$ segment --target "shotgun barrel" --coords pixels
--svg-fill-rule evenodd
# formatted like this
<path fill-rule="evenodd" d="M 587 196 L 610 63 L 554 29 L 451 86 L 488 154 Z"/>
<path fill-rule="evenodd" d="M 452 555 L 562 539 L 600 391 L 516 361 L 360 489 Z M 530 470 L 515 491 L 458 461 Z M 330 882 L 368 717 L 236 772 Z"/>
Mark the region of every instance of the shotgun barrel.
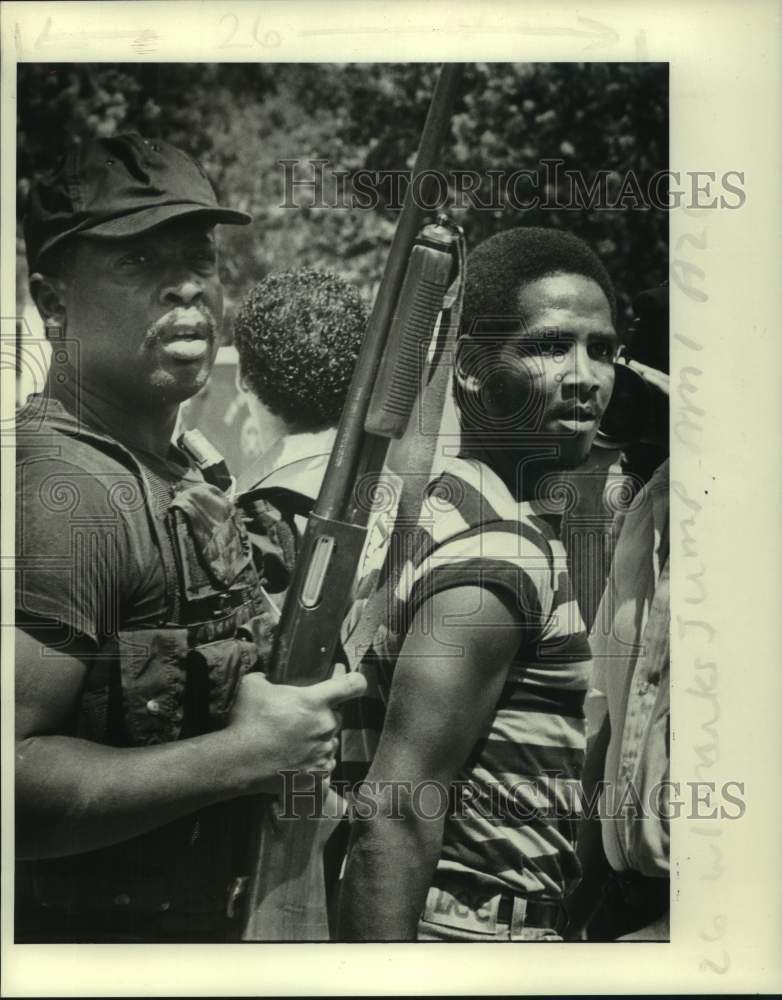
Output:
<path fill-rule="evenodd" d="M 453 260 L 454 237 L 446 227 L 429 227 L 416 243 L 428 198 L 413 196 L 425 192 L 450 123 L 451 111 L 461 76 L 462 65 L 448 63 L 441 70 L 423 130 L 416 161 L 356 366 L 324 481 L 309 521 L 285 602 L 268 673 L 272 681 L 306 686 L 327 678 L 333 670 L 334 655 L 366 535 L 372 487 L 380 475 L 389 441 L 403 433 L 416 397 L 419 358 L 425 357 L 448 282 Z M 334 796 L 327 796 L 331 821 L 314 814 L 313 803 L 320 800 L 318 778 L 303 774 L 294 780 L 288 818 L 267 807 L 259 824 L 257 862 L 248 884 L 242 939 L 258 941 L 328 940 L 321 849 L 340 813 Z"/>

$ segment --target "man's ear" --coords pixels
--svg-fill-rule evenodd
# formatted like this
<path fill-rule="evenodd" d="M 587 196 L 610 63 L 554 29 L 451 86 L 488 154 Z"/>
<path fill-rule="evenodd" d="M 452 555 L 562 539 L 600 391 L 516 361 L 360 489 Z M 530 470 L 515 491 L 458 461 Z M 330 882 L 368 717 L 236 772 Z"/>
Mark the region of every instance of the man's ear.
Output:
<path fill-rule="evenodd" d="M 65 326 L 67 314 L 65 302 L 64 284 L 60 279 L 42 275 L 36 271 L 30 276 L 29 285 L 31 294 L 45 327 L 47 338 L 53 335 L 53 330 L 62 331 Z"/>
<path fill-rule="evenodd" d="M 246 393 L 251 392 L 242 373 L 240 364 L 237 363 L 235 371 L 235 383 L 237 391 L 241 393 Z"/>
<path fill-rule="evenodd" d="M 455 377 L 463 392 L 478 399 L 482 388 L 482 382 L 480 368 L 480 345 L 471 336 L 463 335 L 459 340 L 457 346 L 455 368 Z"/>

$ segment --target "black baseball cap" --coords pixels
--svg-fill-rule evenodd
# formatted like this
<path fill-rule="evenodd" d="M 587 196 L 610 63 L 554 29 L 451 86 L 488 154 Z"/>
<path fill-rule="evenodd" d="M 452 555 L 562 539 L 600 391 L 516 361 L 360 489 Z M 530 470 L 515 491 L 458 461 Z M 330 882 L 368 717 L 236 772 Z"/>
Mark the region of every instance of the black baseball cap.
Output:
<path fill-rule="evenodd" d="M 106 238 L 118 238 L 138 235 L 175 218 L 189 215 L 202 217 L 210 222 L 246 225 L 252 221 L 251 215 L 218 205 L 214 190 L 202 168 L 191 156 L 162 140 L 145 138 L 134 131 L 108 137 L 91 139 L 69 148 L 60 166 L 33 186 L 23 227 L 29 271 L 37 269 L 47 253 L 70 237 L 81 234 Z"/>

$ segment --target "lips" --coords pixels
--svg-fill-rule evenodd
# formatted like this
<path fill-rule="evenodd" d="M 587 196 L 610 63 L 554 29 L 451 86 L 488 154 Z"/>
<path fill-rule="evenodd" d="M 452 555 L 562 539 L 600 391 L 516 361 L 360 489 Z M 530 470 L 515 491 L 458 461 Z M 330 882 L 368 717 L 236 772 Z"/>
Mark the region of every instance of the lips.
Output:
<path fill-rule="evenodd" d="M 209 340 L 198 337 L 196 338 L 179 338 L 164 343 L 162 349 L 165 355 L 175 360 L 188 362 L 199 361 L 205 357 L 209 350 Z"/>
<path fill-rule="evenodd" d="M 598 419 L 597 414 L 592 407 L 588 406 L 578 405 L 567 409 L 559 411 L 555 415 L 558 420 L 567 422 L 584 423 L 594 422 Z"/>
<path fill-rule="evenodd" d="M 211 339 L 212 333 L 211 325 L 205 317 L 199 313 L 196 318 L 178 319 L 167 322 L 158 335 L 160 343 L 166 344 L 176 340 Z"/>
<path fill-rule="evenodd" d="M 183 327 L 177 326 L 164 334 L 160 339 L 161 343 L 166 344 L 172 341 L 177 340 L 209 339 L 211 335 L 208 328 L 203 325 L 197 328 L 193 327 Z"/>
<path fill-rule="evenodd" d="M 175 310 L 158 322 L 151 332 L 151 345 L 159 345 L 165 355 L 173 360 L 185 362 L 201 361 L 208 354 L 214 337 L 214 322 L 210 316 L 196 309 Z"/>

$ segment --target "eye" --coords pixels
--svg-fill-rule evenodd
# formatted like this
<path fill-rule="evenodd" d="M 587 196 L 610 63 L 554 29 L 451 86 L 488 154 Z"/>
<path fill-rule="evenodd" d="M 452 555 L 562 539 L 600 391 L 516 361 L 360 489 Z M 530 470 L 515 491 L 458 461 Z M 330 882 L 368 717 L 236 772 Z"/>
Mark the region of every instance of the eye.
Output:
<path fill-rule="evenodd" d="M 129 269 L 145 267 L 150 264 L 150 254 L 144 250 L 139 250 L 125 253 L 118 259 L 117 264 L 121 269 Z"/>
<path fill-rule="evenodd" d="M 550 339 L 541 342 L 539 347 L 541 356 L 552 359 L 557 363 L 561 363 L 565 360 L 570 344 L 566 341 L 562 340 Z"/>
<path fill-rule="evenodd" d="M 190 255 L 190 259 L 193 266 L 203 271 L 209 271 L 215 268 L 217 263 L 217 255 L 213 248 L 209 247 L 194 251 Z"/>
<path fill-rule="evenodd" d="M 595 341 L 589 345 L 589 353 L 591 358 L 602 361 L 613 362 L 615 353 L 615 344 L 611 341 Z"/>

